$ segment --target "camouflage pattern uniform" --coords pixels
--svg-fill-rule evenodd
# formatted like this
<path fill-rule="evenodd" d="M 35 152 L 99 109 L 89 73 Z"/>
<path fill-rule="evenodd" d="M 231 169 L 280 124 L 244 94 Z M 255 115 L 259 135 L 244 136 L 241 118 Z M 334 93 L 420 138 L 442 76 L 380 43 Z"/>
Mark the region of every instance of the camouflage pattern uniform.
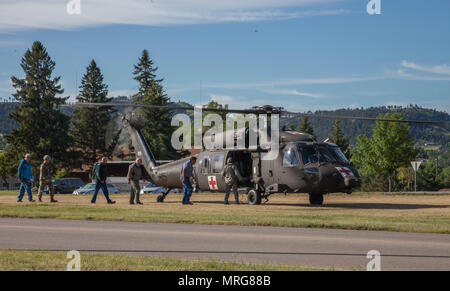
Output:
<path fill-rule="evenodd" d="M 240 174 L 237 168 L 233 163 L 232 159 L 230 158 L 229 158 L 226 165 L 224 167 L 221 174 L 224 178 L 226 185 L 226 192 L 224 202 L 226 204 L 228 204 L 229 195 L 232 190 L 234 192 L 236 204 L 239 204 L 239 195 L 237 190 L 238 186 L 238 182 L 244 178 L 240 175 Z"/>
<path fill-rule="evenodd" d="M 40 167 L 40 184 L 38 192 L 38 196 L 39 202 L 42 202 L 42 194 L 46 186 L 48 186 L 50 197 L 51 202 L 57 202 L 54 198 L 54 188 L 51 179 L 53 175 L 53 173 L 52 166 L 48 163 L 42 163 Z"/>
<path fill-rule="evenodd" d="M 137 204 L 141 204 L 140 197 L 140 186 L 139 182 L 142 177 L 142 171 L 143 165 L 139 166 L 135 163 L 131 164 L 133 165 L 130 165 L 127 177 L 130 182 L 131 186 L 130 199 L 130 204 L 134 204 L 135 196 L 136 198 L 136 202 Z"/>

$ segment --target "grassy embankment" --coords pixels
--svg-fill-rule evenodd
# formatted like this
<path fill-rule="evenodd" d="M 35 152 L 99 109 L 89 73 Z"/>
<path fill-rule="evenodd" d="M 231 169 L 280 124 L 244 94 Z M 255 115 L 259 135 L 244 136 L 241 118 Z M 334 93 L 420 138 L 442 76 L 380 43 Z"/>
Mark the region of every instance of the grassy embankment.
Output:
<path fill-rule="evenodd" d="M 81 271 L 101 271 L 105 270 L 110 271 L 291 271 L 324 270 L 317 268 L 304 268 L 293 266 L 283 266 L 263 264 L 231 263 L 209 260 L 184 260 L 171 258 L 144 256 L 130 256 L 117 254 L 113 255 L 105 255 L 81 253 L 80 259 Z M 32 251 L 4 250 L 0 250 L 0 271 L 65 271 L 70 260 L 66 256 L 66 252 Z"/>
<path fill-rule="evenodd" d="M 156 195 L 143 195 L 144 206 L 128 205 L 128 195 L 120 194 L 111 196 L 118 203 L 114 205 L 106 205 L 104 197 L 100 194 L 96 205 L 90 204 L 90 196 L 57 195 L 59 202 L 55 204 L 48 203 L 49 197 L 45 197 L 44 203 L 28 203 L 25 198 L 23 203 L 19 204 L 15 202 L 17 193 L 14 191 L 0 192 L 0 217 L 42 218 L 123 221 L 236 225 L 284 226 L 292 227 L 331 228 L 366 230 L 377 230 L 440 233 L 450 233 L 450 195 L 410 194 L 387 194 L 379 193 L 375 194 L 361 193 L 353 195 L 335 194 L 326 196 L 324 206 L 320 207 L 309 206 L 307 195 L 274 195 L 267 204 L 258 206 L 250 206 L 246 204 L 234 205 L 222 205 L 223 194 L 194 194 L 191 200 L 196 204 L 190 206 L 183 206 L 180 202 L 181 198 L 180 194 L 170 194 L 164 203 L 156 203 Z M 246 200 L 244 195 L 241 195 L 242 201 Z"/>

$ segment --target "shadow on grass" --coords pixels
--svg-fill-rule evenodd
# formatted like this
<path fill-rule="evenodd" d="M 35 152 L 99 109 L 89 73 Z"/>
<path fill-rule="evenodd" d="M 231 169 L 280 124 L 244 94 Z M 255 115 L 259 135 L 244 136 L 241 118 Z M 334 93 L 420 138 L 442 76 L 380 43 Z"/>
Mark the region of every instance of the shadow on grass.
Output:
<path fill-rule="evenodd" d="M 320 206 L 314 206 L 306 203 L 298 204 L 293 203 L 273 202 L 269 200 L 266 204 L 262 203 L 261 206 L 267 205 L 274 206 L 306 207 L 329 208 L 357 209 L 374 209 L 397 210 L 406 210 L 429 209 L 435 209 L 450 208 L 450 205 L 440 205 L 418 204 L 407 204 L 385 203 L 337 203 L 327 204 L 325 200 L 324 205 Z M 197 201 L 193 200 L 192 202 L 195 204 L 207 204 L 224 205 L 223 201 Z M 181 201 L 168 201 L 163 203 L 177 204 L 181 204 Z M 241 201 L 239 205 L 247 205 L 247 201 Z M 230 199 L 230 205 L 234 205 L 234 201 Z M 259 207 L 256 205 L 252 207 Z"/>
<path fill-rule="evenodd" d="M 268 202 L 272 205 L 281 206 L 309 207 L 332 208 L 355 209 L 365 209 L 369 210 L 372 209 L 395 210 L 406 210 L 429 209 L 436 209 L 449 208 L 449 205 L 438 205 L 416 204 L 406 204 L 384 203 L 339 203 L 327 204 L 326 202 L 321 206 L 312 206 L 308 204 L 299 204 L 273 203 Z"/>

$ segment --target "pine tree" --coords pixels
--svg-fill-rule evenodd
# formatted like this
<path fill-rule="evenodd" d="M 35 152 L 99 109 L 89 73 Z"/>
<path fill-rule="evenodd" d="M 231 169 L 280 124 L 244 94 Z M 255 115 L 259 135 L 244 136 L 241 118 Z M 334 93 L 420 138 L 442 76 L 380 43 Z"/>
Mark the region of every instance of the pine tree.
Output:
<path fill-rule="evenodd" d="M 115 121 L 116 115 L 116 110 L 108 106 L 91 108 L 76 108 L 72 118 L 73 127 L 71 131 L 74 141 L 74 146 L 79 153 L 82 164 L 87 165 L 92 165 L 102 156 L 111 156 L 116 143 L 107 140 L 107 136 L 108 126 Z M 102 72 L 93 59 L 88 67 L 82 79 L 80 88 L 81 92 L 76 98 L 79 103 L 105 103 L 109 102 L 113 99 L 108 97 L 108 86 L 104 84 Z"/>
<path fill-rule="evenodd" d="M 307 133 L 313 135 L 314 135 L 314 130 L 312 126 L 309 122 L 307 117 L 302 117 L 302 119 L 297 129 L 297 131 L 304 132 L 302 133 Z"/>
<path fill-rule="evenodd" d="M 145 138 L 149 144 L 154 155 L 159 159 L 175 159 L 181 155 L 171 146 L 171 138 L 172 134 L 175 129 L 171 126 L 170 111 L 163 109 L 156 109 L 140 108 L 138 111 L 146 126 L 142 130 Z M 134 103 L 153 105 L 166 106 L 170 101 L 163 88 L 162 83 L 163 79 L 157 79 L 156 76 L 157 67 L 155 67 L 151 59 L 147 50 L 144 50 L 138 64 L 134 66 L 134 78 L 139 84 L 139 88 L 138 93 L 133 97 Z"/>
<path fill-rule="evenodd" d="M 21 61 L 21 66 L 25 74 L 25 78 L 20 78 L 13 76 L 11 80 L 16 91 L 13 95 L 15 99 L 19 102 L 19 106 L 15 107 L 14 111 L 9 114 L 9 118 L 16 122 L 17 128 L 11 130 L 11 134 L 4 136 L 9 144 L 7 156 L 17 162 L 26 153 L 30 153 L 32 156 L 33 173 L 37 173 L 37 167 L 42 161 L 42 157 L 47 154 L 53 157 L 53 165 L 64 167 L 70 167 L 72 159 L 71 153 L 67 151 L 71 143 L 71 138 L 68 134 L 70 125 L 70 118 L 59 111 L 59 106 L 65 103 L 68 98 L 60 98 L 55 96 L 64 92 L 59 83 L 60 77 L 52 77 L 52 73 L 55 67 L 55 63 L 48 54 L 46 48 L 38 41 L 34 41 L 32 48 L 27 50 Z"/>
<path fill-rule="evenodd" d="M 340 148 L 347 157 L 349 157 L 349 149 L 348 151 L 349 146 L 349 142 L 348 138 L 345 137 L 341 129 L 340 128 L 340 124 L 339 120 L 335 120 L 334 127 L 333 131 L 331 135 L 330 141 L 335 144 L 339 146 Z"/>

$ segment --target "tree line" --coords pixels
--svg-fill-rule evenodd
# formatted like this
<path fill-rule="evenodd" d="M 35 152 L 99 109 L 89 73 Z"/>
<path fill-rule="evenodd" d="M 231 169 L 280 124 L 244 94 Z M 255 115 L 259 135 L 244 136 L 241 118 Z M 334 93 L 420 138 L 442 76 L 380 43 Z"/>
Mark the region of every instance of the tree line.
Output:
<path fill-rule="evenodd" d="M 101 156 L 111 157 L 121 131 L 121 126 L 116 122 L 118 111 L 112 107 L 82 108 L 74 108 L 70 116 L 64 113 L 60 106 L 66 103 L 69 97 L 60 97 L 65 93 L 60 83 L 61 76 L 52 76 L 56 65 L 41 42 L 35 41 L 31 48 L 27 50 L 21 60 L 20 65 L 24 73 L 23 77 L 11 76 L 11 81 L 15 91 L 12 95 L 15 101 L 13 110 L 7 115 L 11 125 L 10 132 L 3 137 L 7 144 L 0 156 L 2 164 L 0 168 L 0 175 L 4 180 L 7 176 L 15 174 L 19 162 L 26 152 L 32 155 L 32 166 L 35 174 L 44 155 L 51 155 L 54 166 L 67 172 L 83 165 L 93 165 Z M 156 77 L 157 69 L 150 58 L 148 51 L 144 50 L 132 72 L 132 77 L 137 81 L 139 88 L 138 93 L 131 97 L 132 102 L 156 105 L 166 105 L 170 100 L 166 94 L 162 84 L 163 80 Z M 170 139 L 172 128 L 166 111 L 155 109 L 139 109 L 139 113 L 147 125 L 143 132 L 157 157 L 163 159 L 177 158 L 179 154 L 170 147 Z M 79 93 L 76 97 L 77 102 L 106 103 L 113 99 L 108 97 L 108 86 L 105 82 L 101 70 L 93 59 L 88 65 L 82 78 Z"/>
<path fill-rule="evenodd" d="M 0 155 L 0 176 L 4 178 L 15 173 L 19 161 L 25 153 L 31 153 L 33 157 L 32 164 L 36 173 L 43 156 L 47 154 L 51 155 L 55 166 L 68 172 L 83 165 L 91 165 L 102 156 L 111 157 L 121 132 L 121 126 L 117 122 L 118 111 L 112 107 L 82 108 L 71 109 L 61 110 L 61 106 L 67 102 L 68 97 L 59 97 L 65 92 L 60 83 L 60 76 L 52 76 L 56 65 L 41 42 L 37 41 L 26 52 L 21 60 L 24 78 L 13 76 L 11 80 L 15 91 L 13 109 L 7 116 L 14 125 L 9 133 L 0 138 L 0 145 L 4 150 Z M 422 158 L 426 160 L 418 174 L 420 190 L 436 190 L 440 188 L 450 187 L 450 160 L 448 156 L 446 143 L 440 153 L 422 150 L 415 147 L 409 124 L 379 122 L 373 123 L 342 121 L 335 120 L 323 135 L 329 137 L 329 141 L 338 145 L 361 173 L 363 181 L 362 191 L 407 191 L 411 189 L 411 172 L 410 161 Z M 139 108 L 138 113 L 146 124 L 143 133 L 154 153 L 159 159 L 177 159 L 183 154 L 172 149 L 170 138 L 174 129 L 170 124 L 170 118 L 175 112 L 159 109 L 149 109 Z M 157 76 L 157 69 L 147 50 L 143 50 L 142 54 L 132 69 L 132 77 L 138 84 L 138 92 L 131 97 L 131 102 L 155 105 L 176 105 L 170 101 L 162 85 L 163 79 Z M 96 62 L 92 60 L 88 65 L 82 79 L 79 93 L 76 97 L 77 102 L 106 103 L 112 100 L 108 95 L 108 87 Z M 321 137 L 317 132 L 323 120 L 309 121 L 306 117 L 299 120 L 286 118 L 283 123 L 293 129 Z M 445 119 L 449 116 L 437 111 L 425 111 L 424 115 L 414 115 L 424 111 L 415 106 L 411 106 L 406 110 L 408 119 L 436 120 L 436 116 Z M 390 108 L 388 113 L 379 114 L 382 109 L 378 108 L 359 116 L 401 119 L 404 108 Z M 351 132 L 369 132 L 373 133 L 349 137 L 344 134 L 348 128 L 353 128 Z M 348 110 L 332 113 L 350 116 L 360 110 Z M 228 108 L 212 100 L 207 106 L 211 108 Z M 443 129 L 432 127 L 427 130 L 438 132 Z M 448 138 L 448 132 L 441 137 L 445 143 Z M 354 127 L 370 127 L 364 130 Z"/>
<path fill-rule="evenodd" d="M 353 164 L 358 170 L 362 178 L 361 191 L 413 191 L 413 170 L 409 162 L 419 160 L 423 162 L 417 173 L 417 181 L 418 189 L 424 191 L 434 191 L 444 188 L 450 188 L 450 158 L 447 145 L 438 150 L 427 150 L 422 147 L 416 147 L 408 124 L 401 123 L 377 122 L 372 126 L 371 134 L 358 134 L 354 147 L 350 146 L 349 138 L 345 137 L 340 126 L 340 121 L 336 120 L 327 140 L 338 145 Z M 314 128 L 308 118 L 303 117 L 296 130 L 315 135 Z M 402 119 L 401 114 L 388 112 L 374 117 L 388 119 Z M 292 130 L 295 127 L 291 125 Z"/>

